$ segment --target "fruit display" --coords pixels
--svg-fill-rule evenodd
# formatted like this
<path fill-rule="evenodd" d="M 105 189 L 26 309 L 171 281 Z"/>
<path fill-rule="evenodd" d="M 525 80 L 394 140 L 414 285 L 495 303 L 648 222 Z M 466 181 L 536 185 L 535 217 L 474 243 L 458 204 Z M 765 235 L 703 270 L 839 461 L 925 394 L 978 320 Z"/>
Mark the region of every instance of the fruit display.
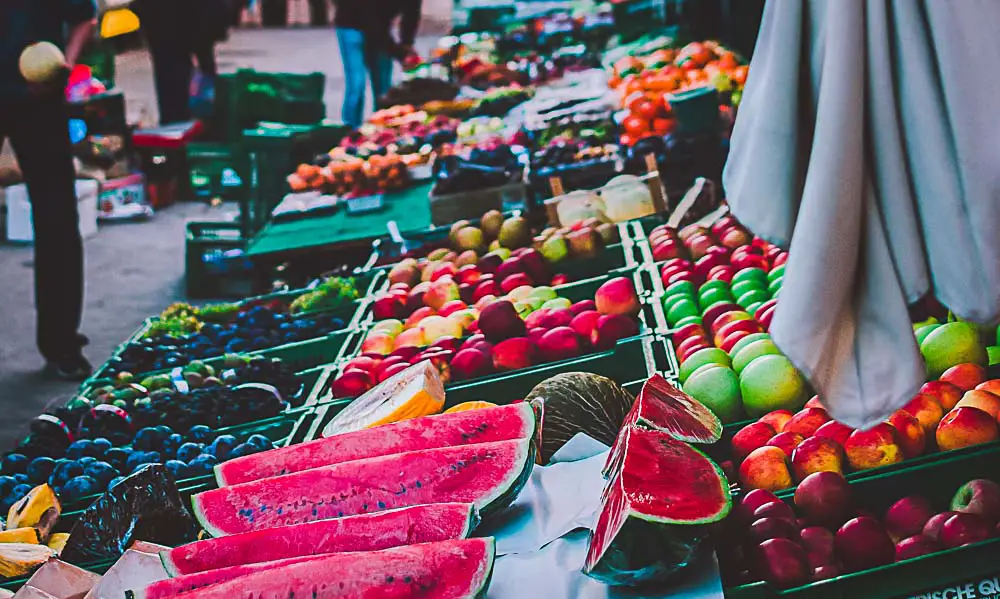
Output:
<path fill-rule="evenodd" d="M 186 371 L 199 373 L 203 376 L 212 376 L 216 373 L 211 365 L 191 367 L 190 363 L 222 357 L 226 354 L 250 352 L 319 337 L 343 329 L 347 322 L 338 310 L 349 306 L 359 295 L 353 280 L 332 277 L 322 281 L 316 288 L 300 294 L 289 302 L 283 299 L 265 299 L 236 304 L 213 304 L 201 308 L 179 303 L 170 306 L 149 327 L 143 336 L 124 345 L 119 353 L 108 362 L 98 375 L 103 378 L 118 378 L 120 382 L 132 382 L 136 375 L 186 366 Z"/>
<path fill-rule="evenodd" d="M 521 181 L 523 177 L 524 167 L 520 160 L 508 144 L 490 142 L 479 147 L 464 148 L 440 157 L 434 164 L 434 177 L 435 183 L 431 194 L 437 196 L 500 187 Z"/>
<path fill-rule="evenodd" d="M 455 84 L 440 79 L 418 77 L 408 79 L 390 88 L 378 101 L 379 108 L 383 109 L 401 105 L 420 106 L 430 102 L 454 100 L 458 95 L 460 90 Z"/>
<path fill-rule="evenodd" d="M 477 102 L 472 112 L 476 116 L 503 117 L 515 107 L 531 98 L 533 92 L 531 88 L 522 87 L 518 85 L 512 85 L 507 87 L 495 87 L 486 92 Z"/>
<path fill-rule="evenodd" d="M 408 160 L 415 162 L 420 159 L 409 156 L 419 154 L 419 147 L 406 148 L 400 147 L 399 151 L 407 151 L 405 157 L 395 153 L 384 155 L 374 153 L 366 159 L 344 153 L 321 157 L 317 164 L 300 164 L 295 172 L 287 177 L 288 185 L 292 192 L 318 191 L 325 194 L 340 196 L 356 196 L 369 195 L 402 189 L 409 183 Z"/>
<path fill-rule="evenodd" d="M 376 112 L 370 121 L 342 140 L 337 148 L 331 150 L 330 154 L 331 158 L 338 158 L 344 155 L 366 159 L 376 155 L 402 155 L 416 153 L 425 145 L 435 147 L 454 142 L 460 121 L 442 114 L 432 116 L 409 105 L 403 105 Z"/>
<path fill-rule="evenodd" d="M 444 278 L 431 282 L 423 298 L 424 306 L 412 312 L 405 322 L 395 318 L 380 319 L 368 332 L 360 348 L 362 354 L 348 362 L 330 385 L 334 397 L 352 397 L 367 391 L 377 382 L 385 381 L 408 366 L 428 360 L 439 370 L 444 383 L 481 377 L 492 373 L 522 369 L 536 364 L 569 359 L 594 351 L 608 351 L 620 340 L 640 333 L 638 317 L 641 303 L 632 280 L 624 277 L 611 277 L 597 289 L 594 300 L 584 300 L 574 303 L 559 297 L 553 288 L 506 284 L 513 278 L 529 279 L 521 272 L 504 280 L 501 285 L 512 289 L 500 298 L 485 293 L 472 307 L 458 299 L 460 292 L 454 281 Z M 406 306 L 390 294 L 391 306 Z M 434 411 L 433 404 L 425 408 Z"/>
<path fill-rule="evenodd" d="M 759 488 L 774 491 L 786 488 L 816 472 L 829 471 L 844 474 L 893 465 L 930 453 L 957 450 L 1000 440 L 997 417 L 1000 413 L 1000 397 L 992 392 L 1000 390 L 1000 379 L 986 380 L 985 370 L 975 364 L 959 364 L 944 372 L 940 379 L 926 383 L 912 400 L 885 421 L 865 430 L 856 430 L 832 419 L 817 398 L 812 398 L 801 411 L 775 410 L 735 433 L 732 439 L 732 460 L 740 472 L 740 482 L 747 488 Z"/>
<path fill-rule="evenodd" d="M 730 543 L 747 548 L 741 560 L 737 552 L 727 551 L 729 559 L 721 564 L 730 576 L 746 581 L 762 579 L 780 588 L 797 586 L 866 570 L 988 540 L 997 537 L 996 523 L 1000 517 L 1000 485 L 989 479 L 972 479 L 958 489 L 950 503 L 936 505 L 920 494 L 902 496 L 877 513 L 860 508 L 854 487 L 836 472 L 817 472 L 806 477 L 796 489 L 793 500 L 786 503 L 767 490 L 753 490 L 742 498 Z"/>

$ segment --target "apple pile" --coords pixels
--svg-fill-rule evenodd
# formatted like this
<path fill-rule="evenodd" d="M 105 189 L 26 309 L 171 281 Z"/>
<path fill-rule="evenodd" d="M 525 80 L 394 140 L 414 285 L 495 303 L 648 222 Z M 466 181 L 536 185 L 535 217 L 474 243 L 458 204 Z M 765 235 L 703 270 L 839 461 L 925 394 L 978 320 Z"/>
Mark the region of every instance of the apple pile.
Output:
<path fill-rule="evenodd" d="M 985 380 L 985 370 L 977 364 L 959 364 L 944 372 L 939 380 L 926 383 L 911 401 L 885 421 L 865 430 L 856 430 L 832 419 L 815 396 L 797 414 L 787 410 L 775 410 L 737 432 L 731 442 L 733 464 L 738 468 L 740 482 L 747 488 L 775 491 L 788 488 L 817 472 L 825 471 L 839 473 L 863 470 L 894 464 L 934 451 L 949 451 L 1000 440 L 1000 379 Z"/>
<path fill-rule="evenodd" d="M 851 485 L 839 473 L 819 472 L 805 478 L 794 493 L 794 508 L 766 490 L 754 490 L 745 495 L 737 511 L 738 545 L 747 551 L 741 560 L 737 550 L 726 567 L 737 569 L 742 580 L 762 579 L 782 588 L 792 587 L 910 559 L 940 551 L 983 541 L 1000 535 L 1000 484 L 988 479 L 974 479 L 960 487 L 944 511 L 937 511 L 930 501 L 921 495 L 908 495 L 891 504 L 881 518 L 870 512 L 856 507 Z"/>
<path fill-rule="evenodd" d="M 347 363 L 331 385 L 334 397 L 354 397 L 411 365 L 429 359 L 438 369 L 445 382 L 468 380 L 493 373 L 527 368 L 535 364 L 570 359 L 592 351 L 604 351 L 612 348 L 619 340 L 639 334 L 637 316 L 642 306 L 632 280 L 615 276 L 597 288 L 594 299 L 575 302 L 559 297 L 551 287 L 519 286 L 502 297 L 484 296 L 471 306 L 459 299 L 450 299 L 437 308 L 427 305 L 413 312 L 405 322 L 398 319 L 381 320 L 371 328 L 361 346 L 362 355 Z"/>

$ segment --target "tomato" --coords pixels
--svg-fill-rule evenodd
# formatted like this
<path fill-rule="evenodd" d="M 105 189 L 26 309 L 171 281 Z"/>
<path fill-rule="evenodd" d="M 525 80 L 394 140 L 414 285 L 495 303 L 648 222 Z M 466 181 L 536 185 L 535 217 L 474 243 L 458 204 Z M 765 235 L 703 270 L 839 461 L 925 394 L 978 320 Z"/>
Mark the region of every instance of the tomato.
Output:
<path fill-rule="evenodd" d="M 652 126 L 652 130 L 659 135 L 665 135 L 670 133 L 675 129 L 676 123 L 675 119 L 661 118 L 653 119 Z"/>
<path fill-rule="evenodd" d="M 623 128 L 629 135 L 637 137 L 649 132 L 649 121 L 638 116 L 633 115 L 626 118 L 623 123 Z"/>
<path fill-rule="evenodd" d="M 627 97 L 632 94 L 643 90 L 643 81 L 634 75 L 630 75 L 623 78 L 622 81 L 624 88 L 624 93 Z"/>
<path fill-rule="evenodd" d="M 638 102 L 634 108 L 633 113 L 634 114 L 648 121 L 653 119 L 659 116 L 661 105 L 658 104 L 649 99 L 646 99 L 641 102 Z"/>
<path fill-rule="evenodd" d="M 625 108 L 632 113 L 636 115 L 639 104 L 648 101 L 648 97 L 644 91 L 636 91 L 626 96 L 623 102 L 623 108 Z"/>
<path fill-rule="evenodd" d="M 747 78 L 748 70 L 748 66 L 742 65 L 733 69 L 731 77 L 734 83 L 741 86 L 745 84 Z"/>
<path fill-rule="evenodd" d="M 718 60 L 718 64 L 721 69 L 726 70 L 730 70 L 736 68 L 739 64 L 737 59 L 735 55 L 731 52 L 723 52 Z"/>

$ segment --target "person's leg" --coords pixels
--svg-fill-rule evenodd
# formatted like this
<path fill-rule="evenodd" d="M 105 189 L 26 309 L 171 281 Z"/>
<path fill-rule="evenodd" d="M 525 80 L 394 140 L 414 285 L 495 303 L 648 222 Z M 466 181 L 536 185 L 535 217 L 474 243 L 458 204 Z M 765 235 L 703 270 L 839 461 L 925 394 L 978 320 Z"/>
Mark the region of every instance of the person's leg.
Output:
<path fill-rule="evenodd" d="M 215 42 L 207 41 L 197 44 L 195 47 L 194 53 L 197 61 L 197 65 L 202 74 L 213 79 L 217 76 L 217 64 L 215 52 Z"/>
<path fill-rule="evenodd" d="M 366 74 L 367 70 L 364 47 L 364 35 L 360 30 L 345 28 L 337 28 L 336 32 L 344 69 L 345 87 L 342 115 L 343 122 L 352 127 L 357 127 L 362 124 L 364 113 L 364 103 L 366 87 Z"/>
<path fill-rule="evenodd" d="M 186 44 L 181 44 L 176 40 L 156 34 L 148 34 L 149 48 L 153 66 L 155 84 L 160 115 L 160 124 L 167 124 L 186 121 L 191 119 L 189 102 L 191 81 L 193 70 L 191 54 Z"/>
<path fill-rule="evenodd" d="M 84 291 L 83 270 L 83 244 L 79 229 L 78 207 L 75 186 L 75 172 L 68 129 L 68 111 L 60 96 L 42 99 L 34 98 L 22 104 L 10 121 L 10 138 L 29 193 L 34 229 L 35 261 L 35 285 L 38 346 L 53 372 L 64 378 L 80 378 L 89 375 L 90 367 L 79 351 L 85 341 L 78 331 L 81 323 Z"/>
<path fill-rule="evenodd" d="M 389 55 L 379 51 L 366 48 L 365 53 L 365 61 L 370 77 L 373 94 L 373 107 L 377 109 L 379 100 L 389 89 L 392 83 L 393 63 L 392 59 Z"/>

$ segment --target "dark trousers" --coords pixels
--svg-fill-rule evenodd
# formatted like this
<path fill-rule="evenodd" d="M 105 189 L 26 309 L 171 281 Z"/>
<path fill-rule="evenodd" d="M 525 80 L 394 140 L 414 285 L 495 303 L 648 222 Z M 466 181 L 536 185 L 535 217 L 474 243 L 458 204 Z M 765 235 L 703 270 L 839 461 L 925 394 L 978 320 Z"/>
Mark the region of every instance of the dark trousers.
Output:
<path fill-rule="evenodd" d="M 62 98 L 58 95 L 50 98 L 8 101 L 0 99 L 0 146 L 5 138 L 10 140 L 16 155 L 30 196 L 34 231 L 35 300 L 37 315 L 37 343 L 42 356 L 51 360 L 78 352 L 80 347 L 78 333 L 82 316 L 83 294 L 83 245 L 80 233 L 74 169 L 68 127 L 68 113 Z"/>
<path fill-rule="evenodd" d="M 186 43 L 179 43 L 177 39 L 163 38 L 147 34 L 154 75 L 154 79 L 161 124 L 168 124 L 191 120 L 190 101 L 190 87 L 193 73 L 192 52 Z"/>

